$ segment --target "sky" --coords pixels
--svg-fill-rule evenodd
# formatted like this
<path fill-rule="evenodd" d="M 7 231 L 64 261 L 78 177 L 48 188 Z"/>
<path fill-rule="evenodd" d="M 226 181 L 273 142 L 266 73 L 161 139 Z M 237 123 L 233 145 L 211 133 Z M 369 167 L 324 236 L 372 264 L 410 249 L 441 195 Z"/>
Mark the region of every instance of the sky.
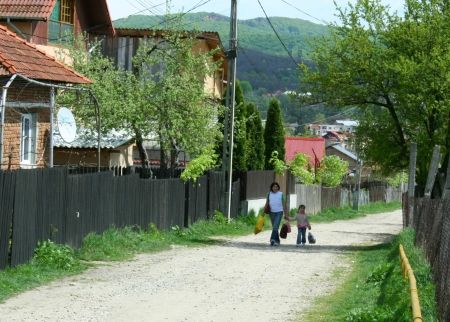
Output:
<path fill-rule="evenodd" d="M 322 24 L 336 21 L 333 0 L 259 0 L 269 16 L 276 16 L 283 17 L 298 18 Z M 146 14 L 150 15 L 159 14 L 163 14 L 166 10 L 166 1 L 162 0 L 107 0 L 111 16 L 113 20 L 126 17 L 133 14 Z M 192 12 L 213 12 L 229 16 L 230 14 L 231 0 L 171 0 L 171 13 L 180 12 L 185 12 L 197 6 Z M 238 6 L 238 19 L 248 19 L 265 16 L 259 5 L 257 0 L 237 0 Z M 402 11 L 404 0 L 382 0 L 383 3 L 389 5 L 393 11 Z M 349 0 L 335 0 L 340 5 L 344 7 Z M 206 4 L 200 6 L 198 5 L 206 2 Z"/>

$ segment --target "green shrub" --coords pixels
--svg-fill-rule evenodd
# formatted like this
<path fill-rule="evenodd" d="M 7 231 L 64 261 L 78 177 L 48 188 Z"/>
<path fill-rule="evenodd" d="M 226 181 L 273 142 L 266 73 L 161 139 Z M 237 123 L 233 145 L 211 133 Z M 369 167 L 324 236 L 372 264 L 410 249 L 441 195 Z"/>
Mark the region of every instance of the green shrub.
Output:
<path fill-rule="evenodd" d="M 39 265 L 45 266 L 51 268 L 71 271 L 80 267 L 80 262 L 75 256 L 74 252 L 69 246 L 56 244 L 49 240 L 48 241 L 38 242 L 38 246 L 35 251 L 33 262 Z"/>
<path fill-rule="evenodd" d="M 213 217 L 213 221 L 220 224 L 225 224 L 227 223 L 227 219 L 221 211 L 215 210 L 214 213 Z"/>

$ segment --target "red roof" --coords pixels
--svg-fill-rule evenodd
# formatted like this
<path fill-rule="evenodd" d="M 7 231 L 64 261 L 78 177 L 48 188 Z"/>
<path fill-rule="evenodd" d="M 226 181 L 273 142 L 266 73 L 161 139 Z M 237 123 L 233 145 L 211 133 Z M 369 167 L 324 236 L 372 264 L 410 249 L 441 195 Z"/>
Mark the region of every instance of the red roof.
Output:
<path fill-rule="evenodd" d="M 13 20 L 49 20 L 57 0 L 0 0 L 0 18 L 10 18 Z M 76 1 L 78 8 L 85 14 L 85 18 L 89 22 L 87 26 L 89 33 L 101 33 L 114 34 L 114 30 L 109 12 L 108 6 L 106 0 L 88 0 L 84 1 Z"/>
<path fill-rule="evenodd" d="M 78 73 L 61 63 L 57 61 L 52 57 L 39 50 L 33 45 L 24 40 L 3 26 L 0 26 L 0 74 L 4 75 L 13 74 L 19 74 L 37 80 L 43 80 L 59 82 L 80 84 L 85 83 L 92 83 L 89 79 Z"/>
<path fill-rule="evenodd" d="M 55 4 L 56 0 L 0 0 L 0 17 L 11 17 L 15 18 L 19 17 L 28 18 L 36 18 L 47 19 L 50 15 L 52 11 Z"/>
<path fill-rule="evenodd" d="M 302 153 L 308 156 L 310 161 L 311 165 L 314 165 L 315 161 L 320 161 L 325 155 L 325 138 L 315 138 L 293 137 L 286 137 L 285 140 L 285 148 L 286 152 L 285 157 L 285 161 L 288 162 L 292 161 L 297 153 Z"/>

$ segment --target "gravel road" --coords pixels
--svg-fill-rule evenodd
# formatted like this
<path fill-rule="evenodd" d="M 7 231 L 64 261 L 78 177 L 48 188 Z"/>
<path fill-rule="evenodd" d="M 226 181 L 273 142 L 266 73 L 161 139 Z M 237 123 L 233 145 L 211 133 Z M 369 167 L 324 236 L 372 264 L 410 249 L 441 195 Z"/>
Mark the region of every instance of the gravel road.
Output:
<path fill-rule="evenodd" d="M 333 270 L 339 267 L 346 269 L 351 265 L 344 254 L 356 250 L 359 246 L 383 242 L 391 238 L 402 229 L 401 211 L 372 215 L 355 220 L 313 225 L 312 230 L 317 240 L 317 245 L 307 245 L 301 248 L 295 246 L 296 230 L 289 234 L 279 247 L 268 246 L 269 231 L 237 238 L 224 238 L 224 243 L 216 246 L 191 248 L 175 247 L 170 250 L 155 254 L 142 254 L 127 262 L 102 264 L 79 275 L 63 279 L 21 294 L 0 304 L 0 321 L 189 321 L 287 321 L 299 318 L 300 313 L 308 308 L 316 297 L 332 292 L 337 282 L 331 278 Z"/>

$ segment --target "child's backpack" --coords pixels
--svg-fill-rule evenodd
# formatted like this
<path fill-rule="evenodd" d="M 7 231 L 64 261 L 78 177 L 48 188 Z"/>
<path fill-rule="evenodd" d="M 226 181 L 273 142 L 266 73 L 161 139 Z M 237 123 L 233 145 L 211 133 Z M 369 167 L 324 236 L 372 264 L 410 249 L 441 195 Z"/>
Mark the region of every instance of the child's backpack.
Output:
<path fill-rule="evenodd" d="M 314 244 L 316 243 L 316 239 L 315 238 L 311 232 L 308 232 L 308 240 L 309 244 Z"/>

